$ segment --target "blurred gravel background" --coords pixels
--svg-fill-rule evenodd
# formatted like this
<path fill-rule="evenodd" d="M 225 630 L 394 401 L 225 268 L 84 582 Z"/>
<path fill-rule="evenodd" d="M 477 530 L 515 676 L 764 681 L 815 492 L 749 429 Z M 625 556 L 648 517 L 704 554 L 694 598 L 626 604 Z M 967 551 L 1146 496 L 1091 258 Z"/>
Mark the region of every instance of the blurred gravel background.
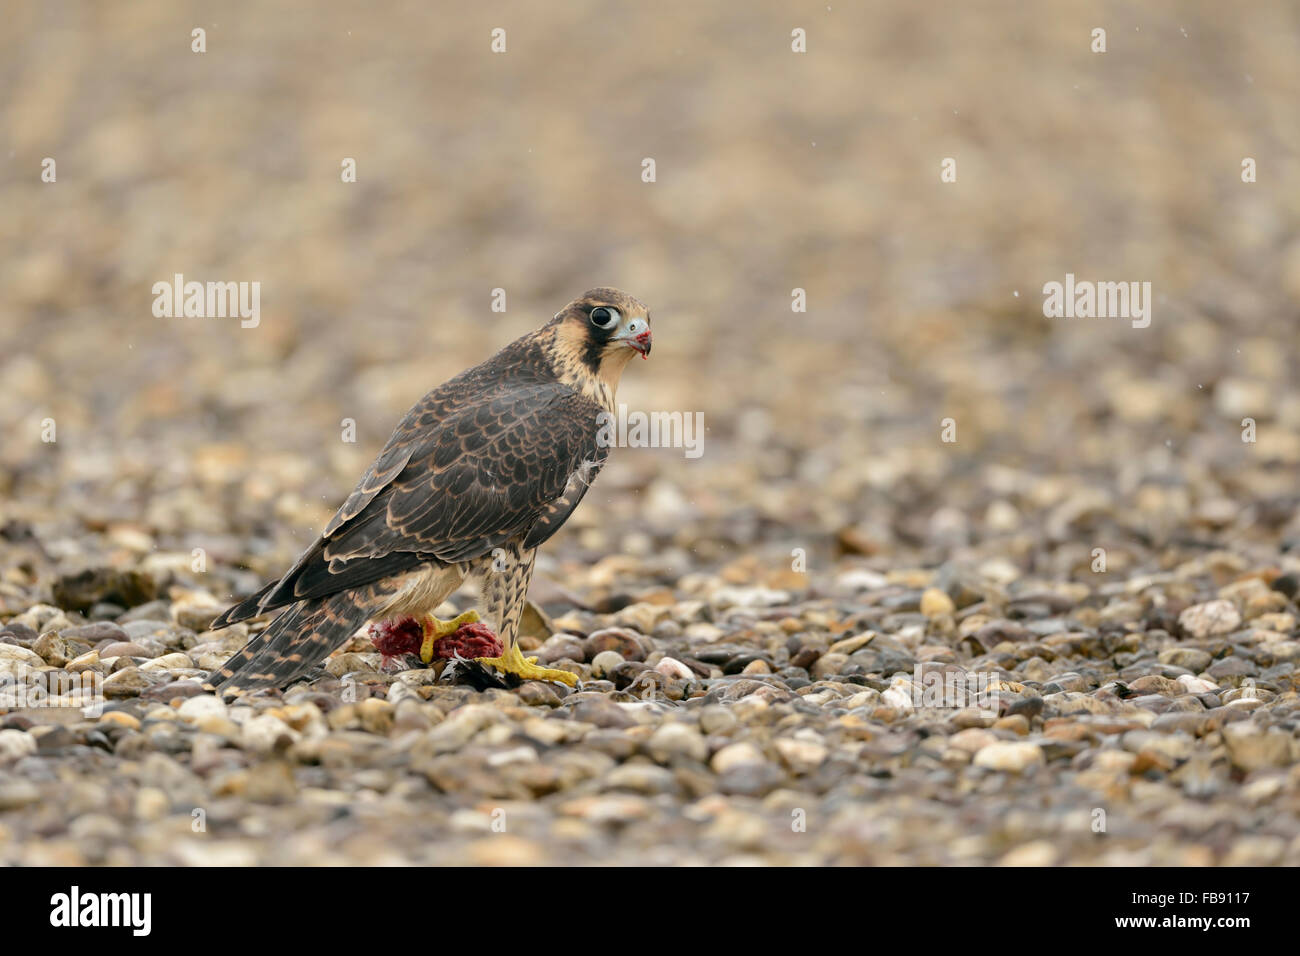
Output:
<path fill-rule="evenodd" d="M 0 716 L 0 860 L 23 862 L 1011 862 L 1300 863 L 1295 604 L 1300 402 L 1294 373 L 1300 280 L 1300 12 L 1282 1 L 1230 11 L 1220 3 L 886 4 L 330 4 L 17 2 L 6 7 L 0 54 L 0 622 L 0 661 L 13 673 L 76 661 L 120 679 L 108 722 L 60 722 L 40 710 Z M 629 368 L 619 397 L 633 408 L 702 411 L 708 428 L 702 458 L 673 449 L 620 449 L 576 516 L 546 550 L 533 596 L 556 618 L 533 639 L 595 681 L 571 701 L 546 688 L 482 696 L 408 675 L 396 695 L 356 641 L 368 710 L 338 699 L 340 667 L 314 689 L 228 712 L 178 689 L 244 635 L 206 633 L 210 611 L 283 570 L 324 524 L 414 399 L 602 283 L 628 289 L 652 308 L 656 351 Z M 1004 674 L 1013 711 L 993 721 L 896 707 L 884 694 L 918 662 Z M 1044 282 L 1078 279 L 1152 282 L 1152 323 L 1043 317 Z M 152 284 L 172 278 L 261 282 L 261 320 L 154 318 Z M 488 821 L 504 800 L 516 825 L 497 835 Z M 339 181 L 343 157 L 357 159 L 358 183 Z M 1090 52 L 1092 28 L 1107 29 L 1108 53 Z M 505 27 L 508 53 L 490 53 L 492 28 Z M 790 832 L 791 806 L 808 812 L 807 832 Z M 210 831 L 192 833 L 192 807 L 206 808 Z M 957 159 L 957 183 L 940 183 L 942 158 Z M 1096 807 L 1111 815 L 1105 836 L 1089 828 Z M 807 30 L 807 54 L 790 52 L 793 28 Z M 1258 161 L 1258 183 L 1240 181 L 1245 156 Z M 192 28 L 206 29 L 207 53 L 190 52 Z M 807 290 L 808 312 L 791 312 L 791 289 Z M 57 161 L 57 183 L 40 181 L 43 158 Z M 942 419 L 956 420 L 957 442 L 940 442 Z"/>

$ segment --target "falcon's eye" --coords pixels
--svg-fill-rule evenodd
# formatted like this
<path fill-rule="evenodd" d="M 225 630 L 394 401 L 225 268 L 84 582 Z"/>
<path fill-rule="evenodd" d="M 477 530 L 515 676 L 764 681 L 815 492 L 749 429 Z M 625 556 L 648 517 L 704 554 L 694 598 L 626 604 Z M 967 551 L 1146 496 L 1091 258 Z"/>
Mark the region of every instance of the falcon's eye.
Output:
<path fill-rule="evenodd" d="M 606 328 L 612 325 L 618 319 L 618 312 L 613 309 L 605 307 L 599 307 L 592 310 L 590 314 L 590 319 L 593 325 L 602 328 Z"/>

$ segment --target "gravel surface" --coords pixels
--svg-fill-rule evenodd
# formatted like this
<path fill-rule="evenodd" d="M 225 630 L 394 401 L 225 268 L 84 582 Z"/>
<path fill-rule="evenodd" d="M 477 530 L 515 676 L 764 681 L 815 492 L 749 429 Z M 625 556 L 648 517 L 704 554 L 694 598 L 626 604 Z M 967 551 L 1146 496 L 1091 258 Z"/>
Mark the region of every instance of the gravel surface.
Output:
<path fill-rule="evenodd" d="M 93 720 L 62 707 L 11 711 L 0 732 L 3 859 L 28 864 L 370 863 L 962 863 L 1294 864 L 1300 860 L 1296 609 L 1297 578 L 1218 550 L 1160 571 L 1093 585 L 1029 577 L 997 558 L 968 568 L 845 570 L 817 581 L 793 571 L 766 572 L 747 561 L 655 586 L 647 569 L 611 558 L 580 574 L 597 607 L 535 617 L 529 643 L 542 660 L 581 675 L 579 690 L 532 681 L 514 690 L 469 690 L 422 668 L 384 675 L 366 637 L 358 636 L 310 683 L 227 706 L 196 683 L 242 641 L 246 631 L 202 632 L 218 605 L 196 588 L 98 622 L 41 603 L 13 617 L 0 633 L 0 665 L 8 673 L 44 667 L 103 673 L 104 714 Z M 987 696 L 926 696 L 936 680 L 992 678 Z"/>
<path fill-rule="evenodd" d="M 221 6 L 202 56 L 188 51 L 195 13 L 159 1 L 112 13 L 93 5 L 18 4 L 0 41 L 0 435 L 0 864 L 1300 864 L 1300 607 L 1300 389 L 1295 324 L 1300 293 L 1300 89 L 1293 8 L 1265 2 L 1238 23 L 1209 1 L 1106 12 L 1110 52 L 1089 52 L 1094 6 L 1066 3 L 1041 20 L 983 3 L 934 14 L 921 5 L 701 6 L 504 6 L 510 52 L 490 54 L 490 20 L 410 9 L 369 15 L 343 5 Z M 283 571 L 321 528 L 416 397 L 541 322 L 585 287 L 625 287 L 653 310 L 655 354 L 629 368 L 619 396 L 633 408 L 704 414 L 704 448 L 620 448 L 573 519 L 541 553 L 524 646 L 583 682 L 478 692 L 423 668 L 384 674 L 364 629 L 308 683 L 226 706 L 198 685 L 250 632 L 207 630 L 219 610 Z M 151 285 L 174 275 L 263 283 L 261 323 L 153 317 Z M 1041 288 L 1066 277 L 1153 283 L 1152 324 L 1044 317 Z M 103 692 L 99 717 L 2 695 L 72 674 Z M 790 53 L 792 27 L 808 29 L 809 53 Z M 1259 182 L 1240 182 L 1242 156 L 1258 158 Z M 341 158 L 358 158 L 358 182 L 340 182 Z M 938 181 L 945 156 L 959 160 L 957 183 Z M 39 181 L 44 156 L 58 159 L 57 183 Z M 642 157 L 657 158 L 658 181 L 641 181 Z M 793 288 L 807 290 L 808 312 L 791 312 Z M 472 606 L 459 592 L 441 616 Z"/>

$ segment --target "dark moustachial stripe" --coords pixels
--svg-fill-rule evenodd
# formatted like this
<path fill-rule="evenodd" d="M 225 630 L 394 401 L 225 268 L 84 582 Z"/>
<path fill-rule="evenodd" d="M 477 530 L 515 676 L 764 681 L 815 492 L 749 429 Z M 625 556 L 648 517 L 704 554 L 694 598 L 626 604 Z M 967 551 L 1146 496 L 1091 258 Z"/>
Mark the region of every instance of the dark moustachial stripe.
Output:
<path fill-rule="evenodd" d="M 593 375 L 599 372 L 603 355 L 611 334 L 612 329 L 603 329 L 592 324 L 589 317 L 590 308 L 586 312 L 588 327 L 588 333 L 582 355 L 583 364 L 588 368 Z"/>

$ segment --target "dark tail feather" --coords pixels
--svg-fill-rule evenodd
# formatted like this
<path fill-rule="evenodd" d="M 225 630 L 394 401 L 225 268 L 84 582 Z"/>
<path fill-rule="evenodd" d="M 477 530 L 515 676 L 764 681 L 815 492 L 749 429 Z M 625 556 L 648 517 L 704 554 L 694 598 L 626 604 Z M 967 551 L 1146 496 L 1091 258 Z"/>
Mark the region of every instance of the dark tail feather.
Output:
<path fill-rule="evenodd" d="M 229 608 L 214 621 L 210 627 L 215 630 L 240 622 L 259 615 L 268 609 L 262 606 L 262 602 L 279 583 L 279 579 L 268 584 L 254 594 L 237 604 Z"/>
<path fill-rule="evenodd" d="M 394 588 L 376 584 L 320 598 L 304 601 L 282 611 L 269 626 L 209 677 L 208 686 L 220 694 L 229 695 L 265 687 L 283 687 L 302 677 L 344 643 L 371 616 L 379 610 L 394 592 Z"/>
<path fill-rule="evenodd" d="M 267 584 L 254 594 L 230 608 L 214 621 L 211 627 L 214 630 L 258 616 L 269 611 L 296 603 L 300 598 L 294 592 L 294 585 L 303 568 L 314 558 L 319 557 L 324 542 L 319 539 L 312 547 L 306 550 L 284 576 Z"/>

